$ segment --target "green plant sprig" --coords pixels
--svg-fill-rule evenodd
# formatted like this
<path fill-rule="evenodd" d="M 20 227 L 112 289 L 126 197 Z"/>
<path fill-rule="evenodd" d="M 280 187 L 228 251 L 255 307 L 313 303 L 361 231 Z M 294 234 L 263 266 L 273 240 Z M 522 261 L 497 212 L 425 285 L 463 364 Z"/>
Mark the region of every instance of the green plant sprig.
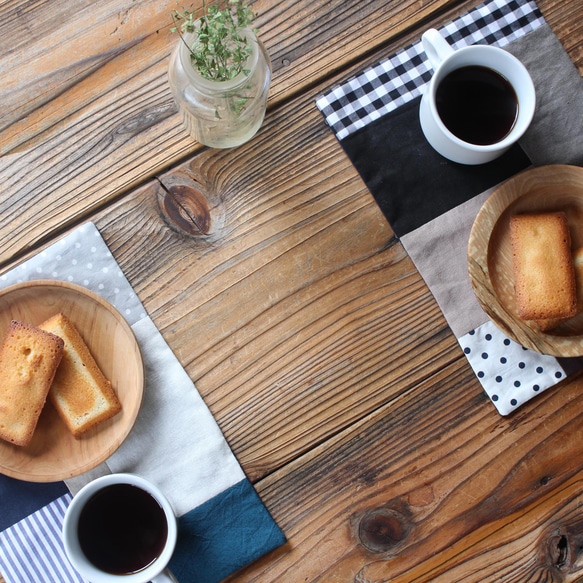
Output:
<path fill-rule="evenodd" d="M 178 33 L 190 52 L 191 62 L 201 75 L 207 79 L 217 81 L 226 81 L 231 79 L 242 72 L 249 73 L 243 68 L 253 50 L 246 37 L 240 31 L 250 26 L 256 16 L 244 0 L 228 0 L 222 9 L 217 5 L 209 5 L 203 0 L 202 13 L 199 18 L 196 13 L 186 9 L 179 11 L 174 9 L 171 14 L 174 26 L 171 30 Z M 190 46 L 183 36 L 188 33 L 194 33 L 194 42 Z"/>

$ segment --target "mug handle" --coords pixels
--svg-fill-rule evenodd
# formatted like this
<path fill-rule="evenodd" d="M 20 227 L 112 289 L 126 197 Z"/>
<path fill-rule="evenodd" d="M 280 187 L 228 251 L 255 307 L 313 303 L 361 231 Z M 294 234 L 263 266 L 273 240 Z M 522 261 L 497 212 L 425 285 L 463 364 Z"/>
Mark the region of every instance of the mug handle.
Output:
<path fill-rule="evenodd" d="M 152 579 L 151 583 L 179 583 L 175 576 L 171 572 L 167 567 L 162 572 Z"/>
<path fill-rule="evenodd" d="M 454 49 L 450 46 L 443 36 L 435 29 L 428 29 L 422 36 L 422 46 L 434 70 L 436 70 L 443 60 L 453 53 Z"/>

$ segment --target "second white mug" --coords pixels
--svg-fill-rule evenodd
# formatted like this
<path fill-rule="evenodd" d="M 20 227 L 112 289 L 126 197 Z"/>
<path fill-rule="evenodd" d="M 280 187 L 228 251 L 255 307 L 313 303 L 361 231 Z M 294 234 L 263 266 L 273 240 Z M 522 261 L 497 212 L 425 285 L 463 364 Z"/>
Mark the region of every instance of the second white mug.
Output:
<path fill-rule="evenodd" d="M 484 45 L 473 45 L 454 50 L 436 29 L 429 29 L 422 37 L 423 48 L 434 70 L 434 73 L 421 100 L 419 116 L 422 130 L 430 145 L 439 153 L 448 159 L 458 163 L 471 165 L 482 164 L 495 159 L 508 150 L 524 134 L 531 122 L 534 114 L 536 101 L 534 84 L 525 66 L 514 56 L 501 48 Z M 437 93 L 441 83 L 453 72 L 466 67 L 482 68 L 493 72 L 509 83 L 515 95 L 517 109 L 516 116 L 508 132 L 497 141 L 485 144 L 475 143 L 461 139 L 448 128 L 439 114 L 437 103 Z M 475 111 L 475 115 L 488 114 L 483 111 Z M 472 108 L 472 104 L 468 102 L 467 107 Z M 488 107 L 482 103 L 479 107 Z"/>

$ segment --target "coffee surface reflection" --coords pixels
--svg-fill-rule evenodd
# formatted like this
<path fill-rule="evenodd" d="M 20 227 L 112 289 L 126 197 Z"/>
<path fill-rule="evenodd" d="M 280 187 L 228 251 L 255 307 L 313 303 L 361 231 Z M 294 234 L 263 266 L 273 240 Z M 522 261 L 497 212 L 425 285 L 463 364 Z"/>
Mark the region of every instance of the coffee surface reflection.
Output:
<path fill-rule="evenodd" d="M 87 559 L 96 567 L 110 574 L 125 575 L 138 572 L 146 568 L 158 558 L 164 549 L 168 534 L 168 526 L 165 512 L 154 497 L 140 488 L 130 484 L 114 484 L 102 488 L 89 499 L 80 513 L 77 530 L 80 547 Z"/>
<path fill-rule="evenodd" d="M 512 86 L 503 75 L 485 66 L 465 66 L 452 71 L 443 78 L 437 87 L 435 101 L 439 117 L 450 132 L 463 141 L 478 145 L 490 145 L 501 141 L 512 131 L 518 115 L 518 99 Z"/>

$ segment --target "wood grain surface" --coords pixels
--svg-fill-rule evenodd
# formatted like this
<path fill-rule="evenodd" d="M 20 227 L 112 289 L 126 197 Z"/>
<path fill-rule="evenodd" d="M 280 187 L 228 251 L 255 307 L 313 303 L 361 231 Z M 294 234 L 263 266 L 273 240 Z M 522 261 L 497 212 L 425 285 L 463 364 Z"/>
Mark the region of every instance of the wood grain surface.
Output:
<path fill-rule="evenodd" d="M 5 261 L 111 201 L 199 148 L 182 128 L 167 82 L 168 57 L 179 39 L 171 31 L 170 10 L 177 5 L 173 0 L 136 2 L 129 0 L 82 1 L 74 10 L 65 2 L 37 3 L 15 0 L 0 5 L 0 38 L 12 39 L 19 28 L 26 31 L 19 42 L 3 44 L 0 53 L 3 64 L 0 76 L 6 106 L 0 119 L 0 176 L 1 189 L 0 212 L 11 223 L 11 231 L 0 233 L 0 262 Z M 270 94 L 271 107 L 374 49 L 379 43 L 415 24 L 416 20 L 448 3 L 444 0 L 421 4 L 413 0 L 394 2 L 379 0 L 364 3 L 325 0 L 285 2 L 273 0 L 252 3 L 259 16 L 256 25 L 275 67 Z M 367 19 L 366 34 L 361 32 L 362 17 Z M 54 210 L 53 200 L 59 200 L 59 211 Z"/>
<path fill-rule="evenodd" d="M 0 47 L 4 65 L 0 78 L 12 81 L 6 124 L 0 123 L 0 214 L 0 263 L 6 269 L 87 219 L 93 220 L 152 318 L 203 396 L 248 476 L 287 537 L 288 543 L 229 578 L 229 582 L 505 582 L 583 580 L 583 534 L 582 379 L 576 378 L 550 389 L 509 417 L 500 417 L 486 398 L 435 301 L 316 108 L 313 100 L 327 89 L 419 37 L 423 29 L 441 24 L 475 5 L 478 1 L 255 1 L 258 29 L 274 63 L 274 81 L 266 123 L 251 143 L 229 151 L 200 149 L 182 131 L 165 82 L 168 55 L 174 43 L 163 21 L 171 3 L 103 0 L 70 8 L 16 1 L 0 6 L 0 38 L 9 38 L 15 28 L 49 26 L 47 47 L 79 43 L 79 53 L 49 49 L 39 64 L 42 74 L 15 81 L 18 64 L 36 61 L 42 41 Z M 583 72 L 583 8 L 579 0 L 540 0 L 539 8 L 579 69 Z M 92 44 L 77 39 L 96 34 Z"/>

